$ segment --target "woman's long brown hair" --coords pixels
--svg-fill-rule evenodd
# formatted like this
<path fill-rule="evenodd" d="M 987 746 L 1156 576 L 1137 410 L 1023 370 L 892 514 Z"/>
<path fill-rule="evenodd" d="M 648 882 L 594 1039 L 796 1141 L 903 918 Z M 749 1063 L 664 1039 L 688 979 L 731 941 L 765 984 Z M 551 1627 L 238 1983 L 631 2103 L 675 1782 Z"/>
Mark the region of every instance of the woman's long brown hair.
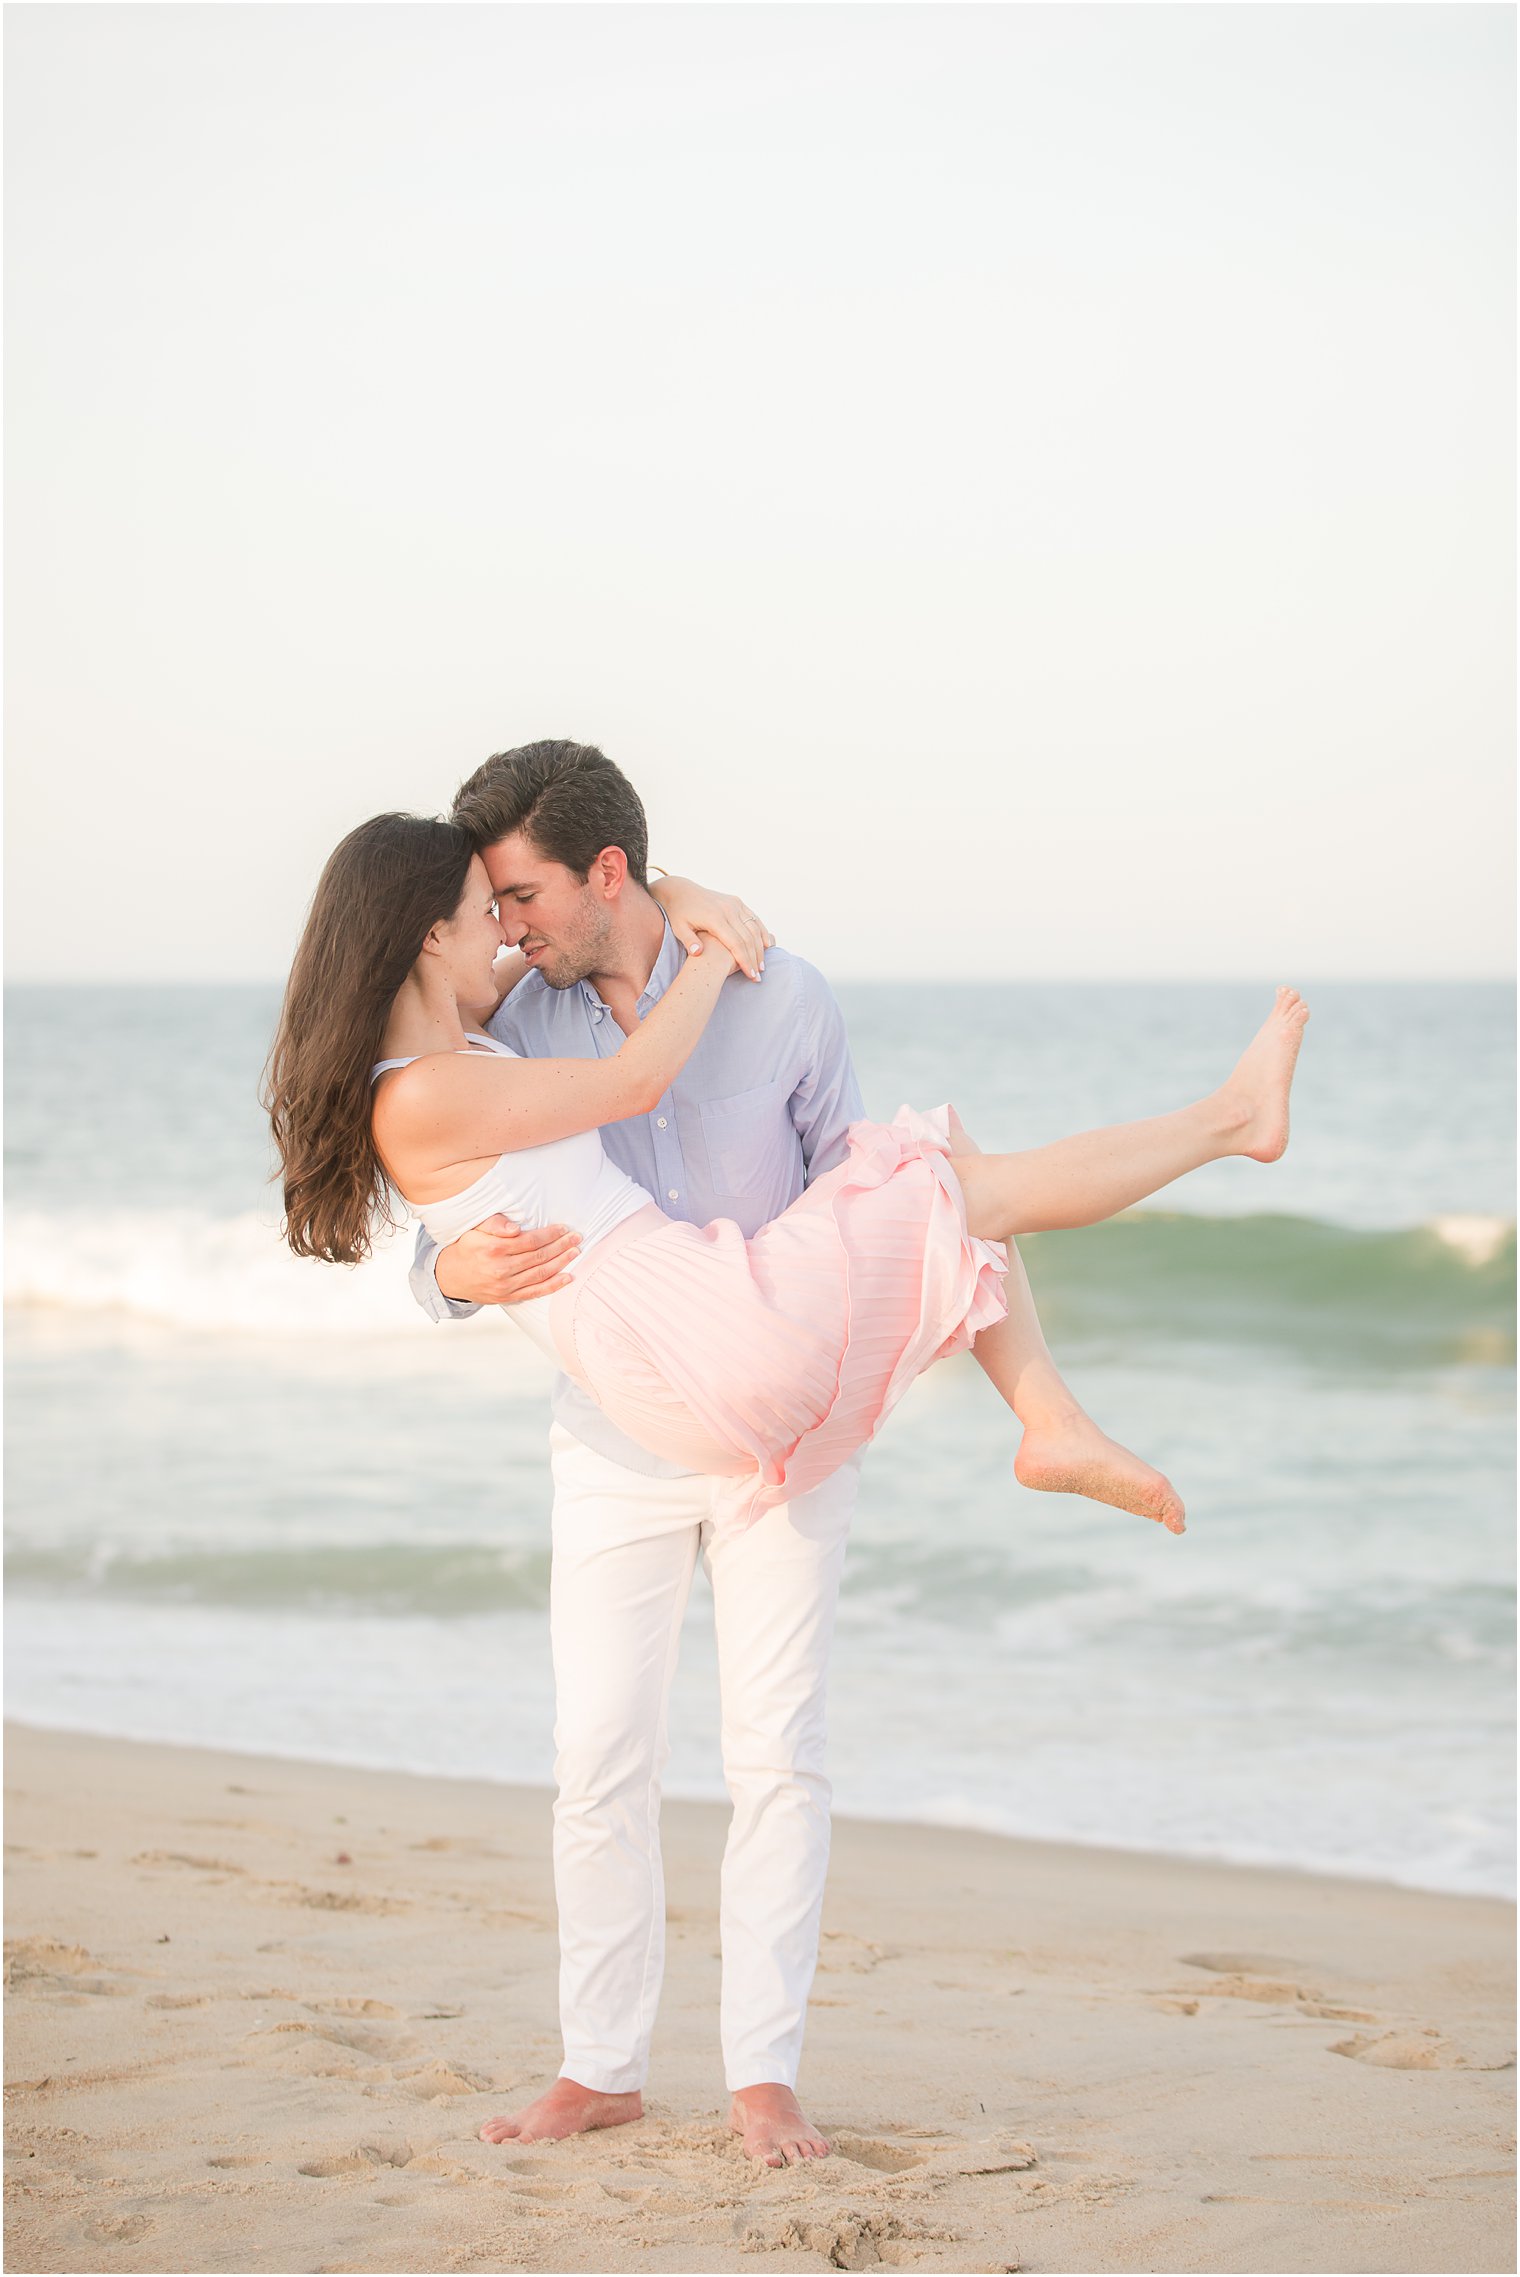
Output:
<path fill-rule="evenodd" d="M 371 1136 L 371 1075 L 391 1008 L 433 925 L 454 915 L 462 898 L 474 846 L 458 825 L 390 812 L 362 824 L 342 841 L 324 867 L 293 964 L 261 1092 L 283 1166 L 286 1241 L 297 1255 L 351 1264 L 368 1255 L 376 1226 L 392 1222 L 389 1187 Z"/>

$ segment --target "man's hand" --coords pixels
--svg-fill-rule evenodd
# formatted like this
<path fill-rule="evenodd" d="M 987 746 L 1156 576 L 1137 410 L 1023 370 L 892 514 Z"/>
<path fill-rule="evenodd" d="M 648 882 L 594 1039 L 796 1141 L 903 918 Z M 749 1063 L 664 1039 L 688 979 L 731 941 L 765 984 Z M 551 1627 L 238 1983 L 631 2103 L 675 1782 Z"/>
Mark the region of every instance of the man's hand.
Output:
<path fill-rule="evenodd" d="M 488 1305 L 514 1304 L 551 1293 L 570 1284 L 566 1268 L 580 1251 L 580 1236 L 559 1225 L 524 1233 L 499 1213 L 459 1236 L 456 1241 L 440 1251 L 436 1263 L 436 1277 L 441 1294 L 454 1301 Z"/>

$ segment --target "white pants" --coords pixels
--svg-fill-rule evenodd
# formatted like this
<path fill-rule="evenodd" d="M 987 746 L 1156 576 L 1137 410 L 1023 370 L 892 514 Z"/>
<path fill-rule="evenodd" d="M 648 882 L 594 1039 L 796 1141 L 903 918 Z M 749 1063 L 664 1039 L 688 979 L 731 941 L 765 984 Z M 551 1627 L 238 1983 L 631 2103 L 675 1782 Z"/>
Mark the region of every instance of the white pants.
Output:
<path fill-rule="evenodd" d="M 844 1549 L 858 1484 L 858 1462 L 740 1533 L 713 1533 L 714 1479 L 643 1477 L 596 1453 L 557 1424 L 550 1435 L 554 1484 L 551 1632 L 557 1694 L 555 1864 L 561 1947 L 560 1995 L 566 2078 L 609 2093 L 643 2086 L 663 1970 L 665 1914 L 658 1825 L 662 1772 L 668 1757 L 667 1708 L 680 1631 L 699 1550 L 712 1582 L 721 1698 L 722 1756 L 733 1812 L 721 1877 L 722 2047 L 730 2090 L 769 2081 L 795 2086 L 816 1955 L 829 1845 L 830 1786 L 824 1773 L 826 1677 Z"/>

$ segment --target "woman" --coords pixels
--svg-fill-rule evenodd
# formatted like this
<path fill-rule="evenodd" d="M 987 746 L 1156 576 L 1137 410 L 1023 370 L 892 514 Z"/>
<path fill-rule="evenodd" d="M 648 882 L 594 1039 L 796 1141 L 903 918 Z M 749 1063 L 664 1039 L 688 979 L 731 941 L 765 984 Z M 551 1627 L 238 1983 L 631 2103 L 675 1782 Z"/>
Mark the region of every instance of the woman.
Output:
<path fill-rule="evenodd" d="M 714 937 L 609 1059 L 525 1061 L 481 1032 L 503 991 L 503 936 L 488 875 L 456 825 L 386 814 L 351 832 L 326 865 L 296 957 L 270 1065 L 268 1101 L 284 1169 L 286 1237 L 295 1253 L 351 1263 L 366 1254 L 393 1185 L 443 1245 L 498 1210 L 526 1228 L 562 1221 L 583 1231 L 569 1286 L 511 1314 L 637 1442 L 688 1469 L 728 1480 L 720 1518 L 738 1525 L 820 1483 L 873 1434 L 918 1372 L 1003 1318 L 1004 1243 L 1018 1233 L 1090 1224 L 1123 1210 L 1200 1164 L 1236 1153 L 1271 1162 L 1286 1146 L 1288 1093 L 1308 1008 L 1287 988 L 1227 1082 L 1207 1099 L 1172 1114 L 1001 1157 L 976 1152 L 947 1108 L 852 1126 L 848 1156 L 748 1243 L 729 1220 L 698 1228 L 667 1218 L 650 1196 L 609 1162 L 596 1135 L 601 1125 L 650 1111 L 693 1050 L 736 959 Z M 1180 1534 L 1182 1505 L 1169 1493 L 1152 1514 Z"/>

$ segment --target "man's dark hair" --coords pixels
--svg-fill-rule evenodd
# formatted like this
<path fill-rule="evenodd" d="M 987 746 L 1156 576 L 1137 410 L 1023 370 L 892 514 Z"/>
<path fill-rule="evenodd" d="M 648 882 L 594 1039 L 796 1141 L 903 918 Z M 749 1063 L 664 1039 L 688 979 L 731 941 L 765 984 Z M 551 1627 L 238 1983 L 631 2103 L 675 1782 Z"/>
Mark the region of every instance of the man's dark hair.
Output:
<path fill-rule="evenodd" d="M 629 874 L 639 886 L 647 886 L 647 825 L 643 805 L 624 775 L 598 748 L 552 738 L 493 755 L 459 787 L 451 819 L 469 833 L 478 851 L 508 835 L 522 833 L 544 857 L 557 862 L 584 880 L 598 854 L 609 845 L 618 847 L 626 854 Z"/>

